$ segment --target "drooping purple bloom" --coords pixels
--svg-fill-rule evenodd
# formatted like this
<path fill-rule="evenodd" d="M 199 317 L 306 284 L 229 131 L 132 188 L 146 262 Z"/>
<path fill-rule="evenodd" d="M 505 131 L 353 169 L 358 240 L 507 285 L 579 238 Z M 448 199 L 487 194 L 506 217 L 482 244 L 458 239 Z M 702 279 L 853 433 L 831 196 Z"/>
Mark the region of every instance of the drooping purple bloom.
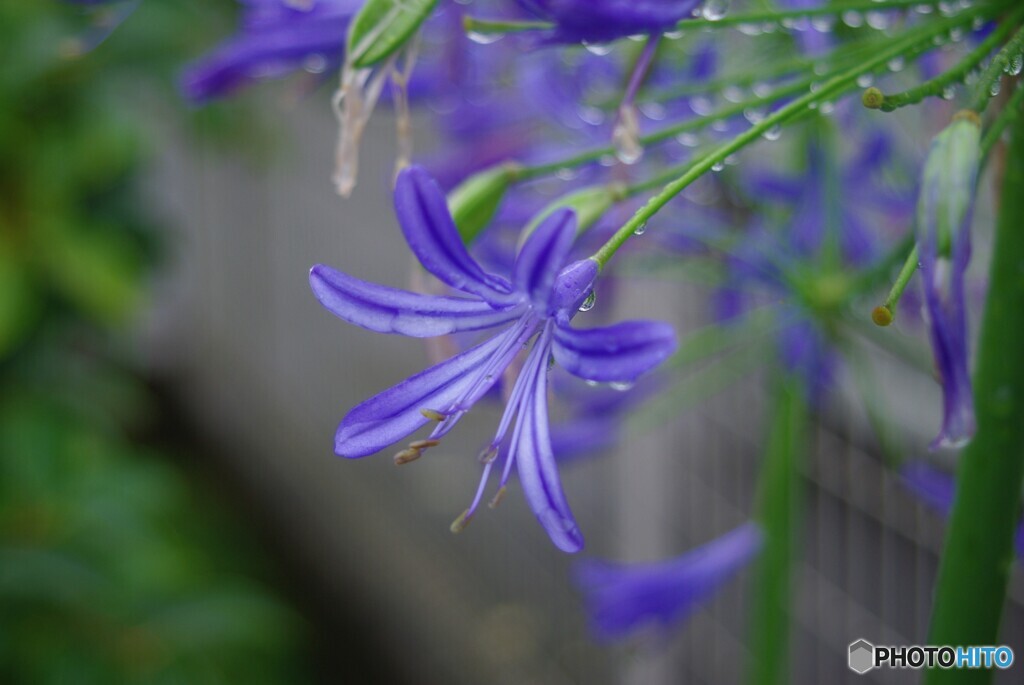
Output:
<path fill-rule="evenodd" d="M 900 470 L 902 481 L 908 488 L 926 504 L 943 515 L 948 516 L 952 510 L 956 486 L 954 477 L 950 474 L 921 461 L 913 461 L 903 465 Z M 1024 557 L 1024 522 L 1018 526 L 1014 541 L 1017 557 Z"/>
<path fill-rule="evenodd" d="M 584 542 L 564 496 L 552 451 L 547 409 L 548 363 L 550 357 L 573 375 L 599 382 L 631 382 L 666 358 L 675 348 L 675 336 L 668 324 L 636 320 L 607 327 L 581 330 L 570 327 L 570 321 L 593 286 L 599 265 L 589 258 L 566 265 L 575 235 L 575 215 L 567 210 L 555 212 L 542 222 L 525 241 L 508 279 L 487 272 L 469 255 L 460 239 L 439 185 L 415 165 L 398 175 L 394 204 L 405 238 L 425 270 L 466 297 L 422 295 L 362 281 L 323 265 L 314 266 L 309 277 L 313 292 L 326 308 L 346 321 L 377 332 L 426 337 L 512 324 L 491 338 L 404 381 L 355 407 L 341 420 L 334 444 L 338 455 L 351 458 L 367 456 L 401 440 L 434 419 L 439 422 L 425 440 L 415 441 L 395 458 L 400 463 L 414 459 L 453 428 L 457 421 L 493 386 L 535 335 L 536 339 L 517 378 L 493 442 L 481 455 L 484 466 L 480 485 L 469 508 L 452 528 L 461 528 L 477 509 L 505 436 L 512 430 L 498 492 L 505 486 L 515 464 L 526 499 L 556 546 L 569 553 L 581 549 Z"/>
<path fill-rule="evenodd" d="M 931 447 L 958 447 L 970 440 L 976 429 L 972 387 L 969 370 L 965 294 L 965 277 L 971 254 L 970 225 L 980 153 L 980 125 L 975 114 L 957 119 L 933 140 L 924 169 L 916 224 L 923 289 L 933 353 L 943 389 L 943 421 L 941 430 Z"/>
<path fill-rule="evenodd" d="M 752 559 L 762 549 L 763 532 L 756 523 L 748 522 L 714 540 L 671 560 L 640 564 L 618 564 L 589 560 L 578 564 L 576 580 L 585 595 L 593 631 L 598 638 L 605 640 L 619 639 L 645 626 L 653 624 L 664 631 L 685 620 Z"/>
<path fill-rule="evenodd" d="M 342 63 L 347 26 L 362 4 L 362 0 L 313 0 L 308 7 L 285 0 L 244 0 L 239 32 L 207 55 L 186 68 L 181 81 L 183 93 L 190 99 L 199 102 L 230 94 L 239 88 L 255 81 L 283 76 L 305 65 L 317 71 L 322 71 Z"/>
<path fill-rule="evenodd" d="M 555 28 L 546 36 L 546 42 L 555 43 L 605 42 L 636 34 L 654 34 L 672 30 L 680 21 L 690 17 L 702 0 L 518 0 L 519 4 L 531 13 L 556 24 Z"/>

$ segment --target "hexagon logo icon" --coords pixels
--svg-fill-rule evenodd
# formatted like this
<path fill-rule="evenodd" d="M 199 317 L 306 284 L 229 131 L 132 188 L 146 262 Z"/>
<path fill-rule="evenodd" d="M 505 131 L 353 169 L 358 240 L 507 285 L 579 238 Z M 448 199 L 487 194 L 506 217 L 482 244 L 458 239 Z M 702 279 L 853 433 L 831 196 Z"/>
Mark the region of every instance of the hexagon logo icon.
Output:
<path fill-rule="evenodd" d="M 874 667 L 874 645 L 863 639 L 859 639 L 849 645 L 849 655 L 848 664 L 850 669 L 859 674 L 863 674 L 870 670 Z"/>

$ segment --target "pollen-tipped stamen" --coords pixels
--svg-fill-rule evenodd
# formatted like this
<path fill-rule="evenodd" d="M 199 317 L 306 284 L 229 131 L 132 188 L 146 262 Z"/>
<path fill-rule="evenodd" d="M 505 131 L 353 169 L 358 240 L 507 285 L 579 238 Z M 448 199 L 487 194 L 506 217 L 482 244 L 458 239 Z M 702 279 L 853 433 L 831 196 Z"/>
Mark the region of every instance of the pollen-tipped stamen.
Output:
<path fill-rule="evenodd" d="M 448 418 L 448 415 L 434 409 L 428 408 L 422 408 L 418 411 L 426 418 L 438 422 L 443 421 Z"/>
<path fill-rule="evenodd" d="M 490 501 L 488 505 L 490 509 L 494 509 L 500 504 L 504 497 L 507 491 L 507 486 L 502 486 Z"/>
<path fill-rule="evenodd" d="M 467 509 L 454 520 L 450 526 L 451 532 L 455 534 L 461 533 L 465 529 L 469 522 L 471 517 L 471 512 Z"/>

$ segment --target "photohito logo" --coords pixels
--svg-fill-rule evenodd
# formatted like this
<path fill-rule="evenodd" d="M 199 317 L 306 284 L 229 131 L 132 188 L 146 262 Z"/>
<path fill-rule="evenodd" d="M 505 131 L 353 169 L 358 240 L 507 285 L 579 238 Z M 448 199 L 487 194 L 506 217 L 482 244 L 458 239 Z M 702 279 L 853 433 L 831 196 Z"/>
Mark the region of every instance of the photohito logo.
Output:
<path fill-rule="evenodd" d="M 1013 650 L 1006 646 L 892 646 L 876 646 L 864 639 L 858 639 L 849 645 L 848 656 L 848 664 L 850 669 L 859 674 L 863 674 L 874 668 L 886 667 L 893 668 L 934 668 L 1007 669 L 1013 664 L 1014 658 Z"/>

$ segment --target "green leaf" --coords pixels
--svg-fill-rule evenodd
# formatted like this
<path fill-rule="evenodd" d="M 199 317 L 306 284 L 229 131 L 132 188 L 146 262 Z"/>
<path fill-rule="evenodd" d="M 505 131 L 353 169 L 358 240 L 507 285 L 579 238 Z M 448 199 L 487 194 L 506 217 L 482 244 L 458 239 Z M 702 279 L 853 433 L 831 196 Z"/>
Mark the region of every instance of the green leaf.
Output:
<path fill-rule="evenodd" d="M 430 14 L 437 4 L 437 0 L 368 0 L 353 20 L 348 33 L 346 52 L 349 63 L 356 68 L 370 67 L 386 59 L 405 44 Z"/>

